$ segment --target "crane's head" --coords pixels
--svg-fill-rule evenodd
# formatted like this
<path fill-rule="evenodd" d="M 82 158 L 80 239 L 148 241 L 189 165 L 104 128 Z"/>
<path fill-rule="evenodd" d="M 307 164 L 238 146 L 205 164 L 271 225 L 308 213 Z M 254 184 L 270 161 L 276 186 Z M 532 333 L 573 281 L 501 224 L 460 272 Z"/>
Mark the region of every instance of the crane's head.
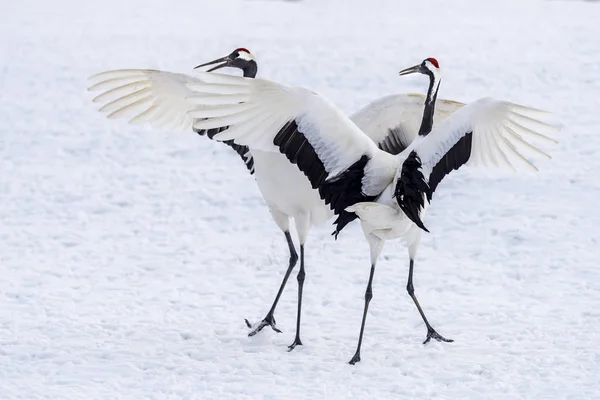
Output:
<path fill-rule="evenodd" d="M 197 66 L 194 68 L 198 68 L 219 63 L 222 63 L 207 70 L 209 72 L 226 67 L 238 68 L 243 71 L 245 77 L 255 77 L 257 70 L 257 65 L 255 57 L 250 51 L 245 48 L 238 48 L 226 56 Z"/>
<path fill-rule="evenodd" d="M 419 73 L 429 75 L 430 77 L 434 77 L 439 76 L 440 67 L 438 61 L 434 58 L 427 58 L 419 64 L 412 67 L 407 68 L 399 72 L 399 75 L 406 75 L 415 73 Z"/>

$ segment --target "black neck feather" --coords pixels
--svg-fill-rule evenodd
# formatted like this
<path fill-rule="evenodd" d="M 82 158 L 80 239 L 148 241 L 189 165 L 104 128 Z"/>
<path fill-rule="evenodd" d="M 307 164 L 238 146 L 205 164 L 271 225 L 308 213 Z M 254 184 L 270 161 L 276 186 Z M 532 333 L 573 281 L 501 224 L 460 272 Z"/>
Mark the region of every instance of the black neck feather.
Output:
<path fill-rule="evenodd" d="M 249 61 L 248 61 L 242 69 L 244 77 L 255 78 L 257 74 L 257 63 L 253 60 Z"/>
<path fill-rule="evenodd" d="M 429 76 L 430 81 L 424 108 L 423 116 L 421 125 L 418 134 L 421 136 L 425 136 L 430 133 L 433 127 L 433 120 L 435 109 L 435 105 L 440 84 L 441 80 L 438 80 L 435 88 L 434 86 L 435 82 L 435 78 L 434 73 L 430 72 L 426 74 Z"/>

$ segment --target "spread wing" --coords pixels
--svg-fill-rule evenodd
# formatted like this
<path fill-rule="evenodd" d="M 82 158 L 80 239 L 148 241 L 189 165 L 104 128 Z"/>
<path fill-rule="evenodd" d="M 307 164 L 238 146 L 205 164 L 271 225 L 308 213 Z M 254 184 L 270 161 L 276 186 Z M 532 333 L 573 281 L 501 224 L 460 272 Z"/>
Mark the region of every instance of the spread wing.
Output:
<path fill-rule="evenodd" d="M 483 98 L 463 107 L 438 125 L 426 136 L 417 138 L 406 150 L 407 158 L 403 163 L 399 179 L 396 184 L 395 195 L 402 211 L 420 227 L 425 230 L 420 216 L 425 198 L 430 201 L 434 192 L 441 181 L 452 171 L 464 165 L 477 165 L 489 168 L 503 168 L 515 171 L 538 171 L 532 160 L 539 157 L 550 158 L 550 156 L 533 143 L 538 142 L 557 143 L 546 134 L 557 133 L 558 128 L 542 120 L 548 113 L 514 103 L 487 98 Z"/>

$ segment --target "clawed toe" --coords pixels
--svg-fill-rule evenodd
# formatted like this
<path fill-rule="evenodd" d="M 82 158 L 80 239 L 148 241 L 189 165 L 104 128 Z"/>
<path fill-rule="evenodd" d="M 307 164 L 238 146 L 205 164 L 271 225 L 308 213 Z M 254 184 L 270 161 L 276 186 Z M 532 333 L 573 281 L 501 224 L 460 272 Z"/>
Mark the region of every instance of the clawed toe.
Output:
<path fill-rule="evenodd" d="M 281 333 L 281 329 L 280 331 L 276 326 L 276 324 L 275 320 L 272 315 L 269 315 L 263 319 L 260 323 L 255 326 L 253 326 L 246 318 L 245 321 L 247 327 L 252 330 L 248 333 L 249 338 L 255 335 L 263 329 L 264 327 L 269 326 L 277 333 Z"/>
<path fill-rule="evenodd" d="M 288 352 L 292 351 L 293 350 L 299 345 L 303 345 L 299 337 L 296 337 L 296 338 L 292 344 L 288 346 Z"/>
<path fill-rule="evenodd" d="M 452 342 L 455 340 L 451 339 L 447 339 L 442 336 L 438 333 L 432 328 L 431 327 L 428 331 L 426 339 L 422 344 L 426 344 L 432 340 L 430 339 L 434 339 L 441 342 Z"/>
<path fill-rule="evenodd" d="M 362 361 L 361 360 L 360 353 L 358 352 L 357 351 L 349 362 L 349 364 L 354 365 L 358 362 Z"/>

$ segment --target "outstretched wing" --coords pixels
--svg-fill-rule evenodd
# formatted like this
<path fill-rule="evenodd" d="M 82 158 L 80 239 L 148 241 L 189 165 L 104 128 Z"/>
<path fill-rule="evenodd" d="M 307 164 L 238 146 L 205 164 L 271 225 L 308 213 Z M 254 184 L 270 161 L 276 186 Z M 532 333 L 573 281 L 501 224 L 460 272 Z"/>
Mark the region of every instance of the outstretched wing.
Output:
<path fill-rule="evenodd" d="M 92 84 L 88 91 L 103 91 L 92 100 L 101 105 L 100 111 L 108 114 L 108 118 L 129 118 L 129 123 L 149 124 L 155 127 L 173 130 L 191 131 L 195 119 L 188 114 L 199 106 L 188 100 L 194 93 L 185 86 L 199 80 L 189 75 L 148 69 L 124 69 L 103 72 L 89 78 Z M 239 146 L 230 141 L 225 143 L 241 157 L 251 174 L 254 172 L 254 161 L 252 155 L 247 146 Z M 211 139 L 219 130 L 194 130 L 200 135 L 206 135 Z"/>
<path fill-rule="evenodd" d="M 198 93 L 191 98 L 198 104 L 211 107 L 194 111 L 190 114 L 197 119 L 193 126 L 197 129 L 213 129 L 226 125 L 230 128 L 214 136 L 218 140 L 230 140 L 257 150 L 281 152 L 304 173 L 323 199 L 339 216 L 336 222 L 338 232 L 349 222 L 355 218 L 355 214 L 346 212 L 344 208 L 361 201 L 370 201 L 380 194 L 393 179 L 397 162 L 393 156 L 382 151 L 340 110 L 320 95 L 305 89 L 281 85 L 267 80 L 246 78 L 217 74 L 199 73 L 200 82 L 189 83 L 188 87 Z"/>
<path fill-rule="evenodd" d="M 558 131 L 558 128 L 538 118 L 550 115 L 543 111 L 512 103 L 488 98 L 483 98 L 460 109 L 437 126 L 426 136 L 418 138 L 406 150 L 407 158 L 404 162 L 395 189 L 395 195 L 403 212 L 420 227 L 426 230 L 420 218 L 425 195 L 430 202 L 434 191 L 446 175 L 466 164 L 509 169 L 516 171 L 524 170 L 537 171 L 537 167 L 530 160 L 539 157 L 551 158 L 550 156 L 534 145 L 535 141 L 558 143 L 547 135 Z"/>
<path fill-rule="evenodd" d="M 398 154 L 408 147 L 417 136 L 422 121 L 425 101 L 426 96 L 419 94 L 400 94 L 386 96 L 370 103 L 351 116 L 352 121 L 364 132 L 383 150 L 392 154 Z M 437 99 L 434 117 L 434 125 L 436 125 L 463 106 L 464 104 L 456 101 L 441 99 Z"/>

